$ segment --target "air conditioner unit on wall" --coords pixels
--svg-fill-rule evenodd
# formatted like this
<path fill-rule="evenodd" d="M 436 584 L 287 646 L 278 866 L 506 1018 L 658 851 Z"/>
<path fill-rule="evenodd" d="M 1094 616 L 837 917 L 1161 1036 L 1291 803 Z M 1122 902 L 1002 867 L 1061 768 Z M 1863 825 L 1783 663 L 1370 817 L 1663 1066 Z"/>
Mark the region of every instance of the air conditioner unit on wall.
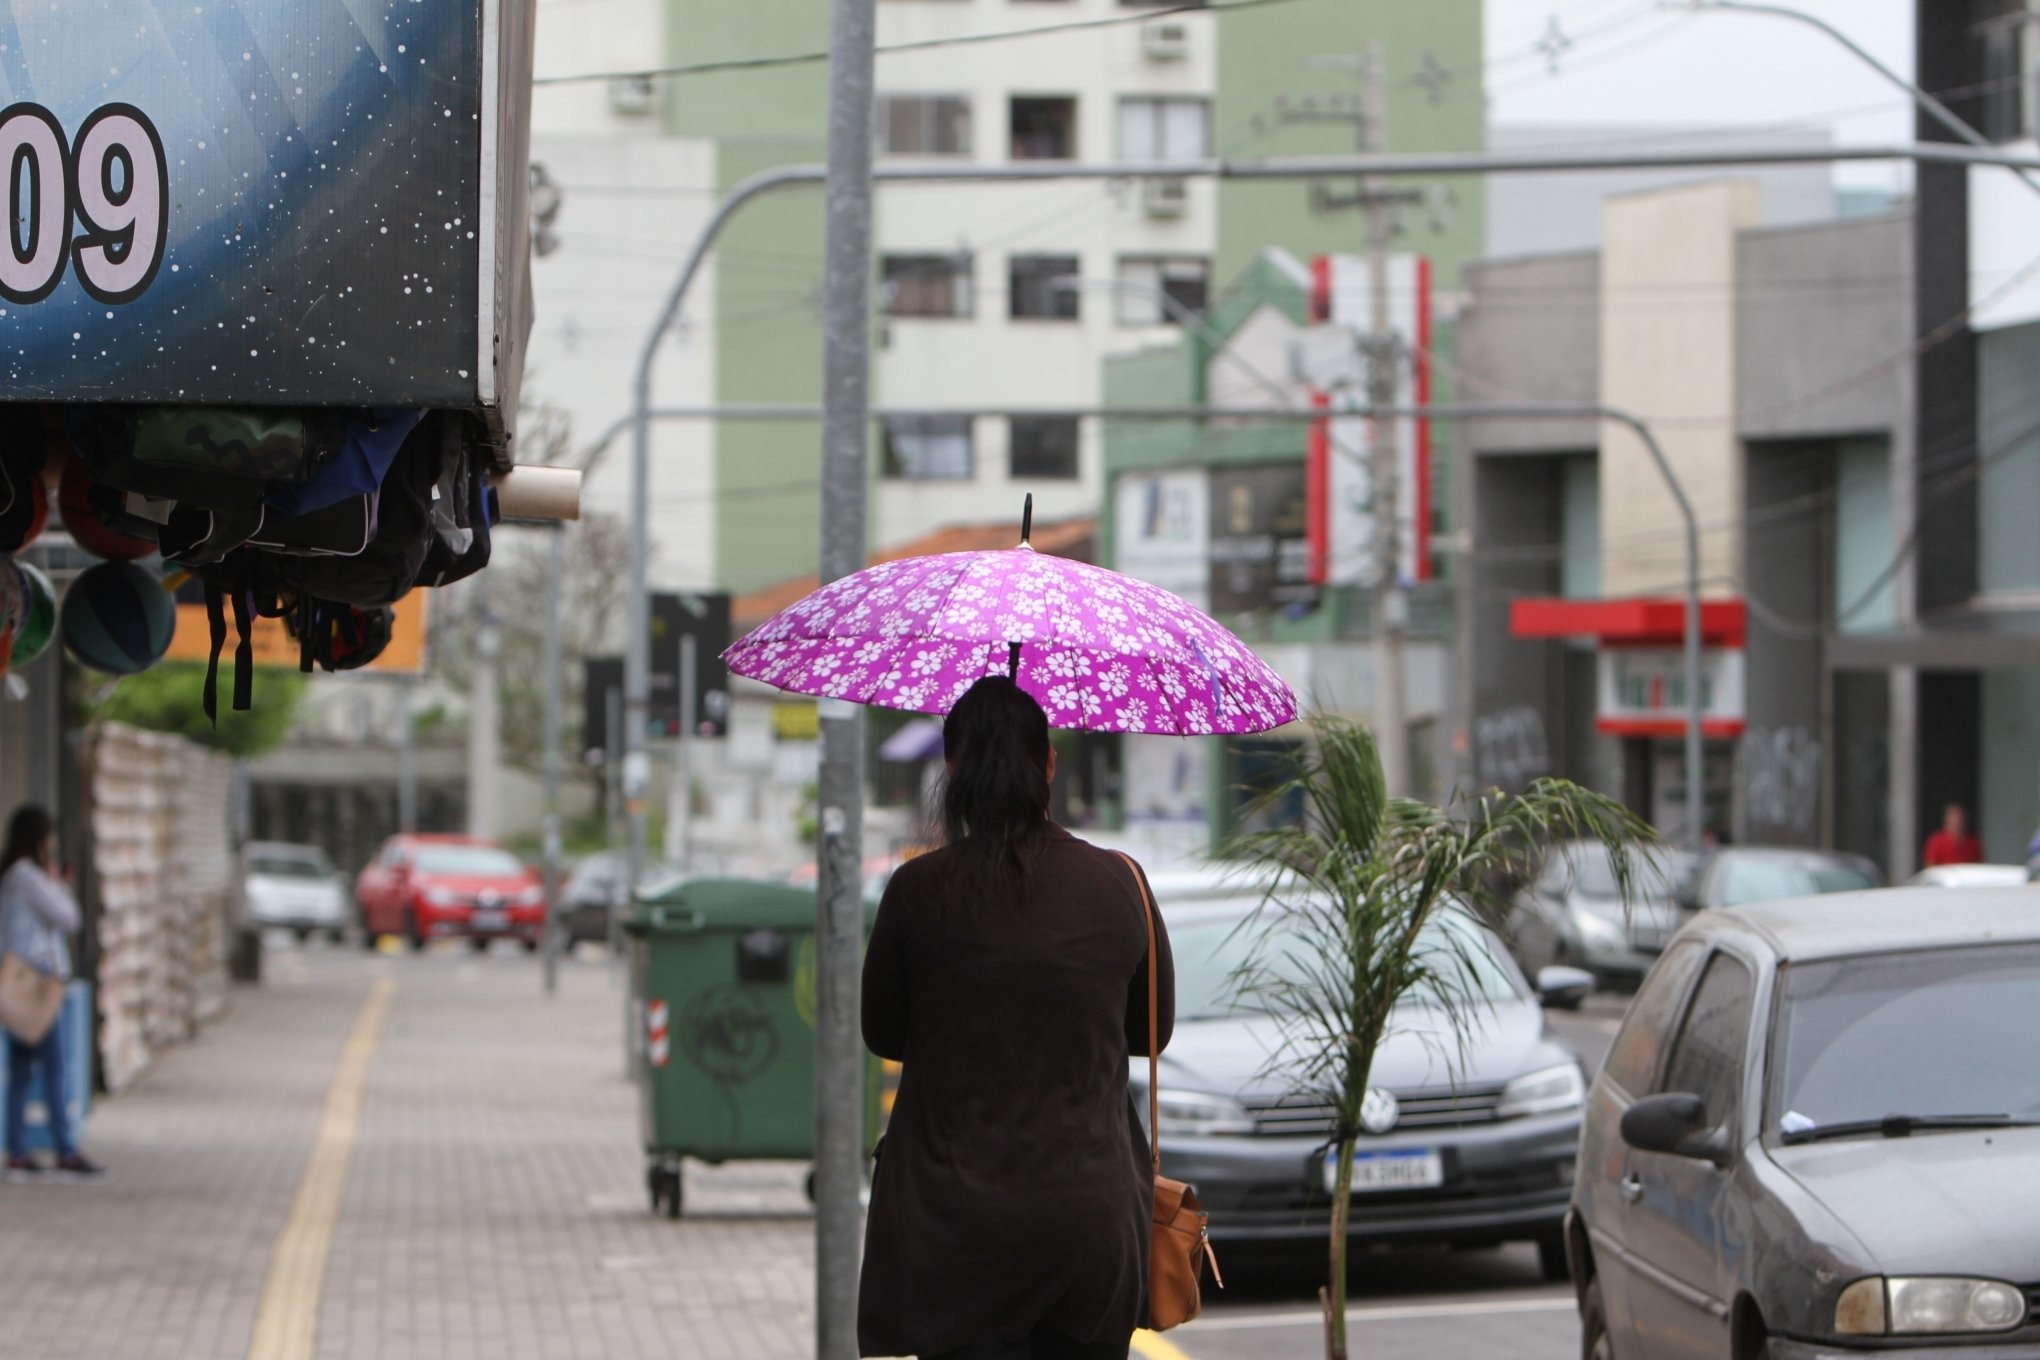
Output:
<path fill-rule="evenodd" d="M 1146 215 L 1151 218 L 1162 219 L 1182 218 L 1187 212 L 1189 204 L 1189 181 L 1182 177 L 1147 178 L 1142 182 L 1141 201 Z"/>
<path fill-rule="evenodd" d="M 658 107 L 658 92 L 655 80 L 648 75 L 626 75 L 613 78 L 608 82 L 609 103 L 612 111 L 620 115 L 639 116 L 656 112 Z"/>
<path fill-rule="evenodd" d="M 1188 24 L 1178 21 L 1165 21 L 1146 24 L 1141 31 L 1142 52 L 1148 59 L 1158 61 L 1182 60 L 1189 55 L 1190 36 Z"/>

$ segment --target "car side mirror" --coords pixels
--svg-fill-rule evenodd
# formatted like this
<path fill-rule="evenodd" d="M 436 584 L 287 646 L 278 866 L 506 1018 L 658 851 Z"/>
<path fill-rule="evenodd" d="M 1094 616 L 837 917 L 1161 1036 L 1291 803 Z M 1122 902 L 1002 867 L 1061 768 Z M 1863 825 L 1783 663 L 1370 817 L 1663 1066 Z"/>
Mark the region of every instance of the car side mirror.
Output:
<path fill-rule="evenodd" d="M 1540 1002 L 1545 1007 L 1575 1011 L 1593 990 L 1595 981 L 1593 975 L 1585 970 L 1563 965 L 1551 965 L 1539 969 L 1535 979 L 1535 986 Z"/>
<path fill-rule="evenodd" d="M 1639 1099 L 1623 1113 L 1619 1128 L 1624 1142 L 1632 1148 L 1710 1162 L 1724 1168 L 1730 1161 L 1729 1141 L 1725 1130 L 1710 1129 L 1705 1104 L 1697 1095 L 1675 1091 Z"/>

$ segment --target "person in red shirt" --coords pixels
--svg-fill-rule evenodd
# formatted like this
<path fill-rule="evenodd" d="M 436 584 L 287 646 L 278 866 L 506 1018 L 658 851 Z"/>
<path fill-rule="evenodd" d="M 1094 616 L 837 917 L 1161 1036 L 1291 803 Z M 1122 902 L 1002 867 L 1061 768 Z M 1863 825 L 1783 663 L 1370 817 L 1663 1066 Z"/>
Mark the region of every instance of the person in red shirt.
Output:
<path fill-rule="evenodd" d="M 1942 827 L 1927 838 L 1923 854 L 1924 866 L 1930 867 L 1981 862 L 1982 848 L 1978 838 L 1968 833 L 1966 825 L 1966 812 L 1963 805 L 1952 803 L 1946 807 Z"/>

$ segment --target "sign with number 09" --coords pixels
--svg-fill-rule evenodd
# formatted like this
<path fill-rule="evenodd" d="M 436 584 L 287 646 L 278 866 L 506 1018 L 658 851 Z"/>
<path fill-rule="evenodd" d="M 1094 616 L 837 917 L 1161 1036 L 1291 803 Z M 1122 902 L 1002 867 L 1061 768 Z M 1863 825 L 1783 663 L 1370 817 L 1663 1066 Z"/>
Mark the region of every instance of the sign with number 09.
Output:
<path fill-rule="evenodd" d="M 60 123 L 52 112 L 34 103 L 16 103 L 0 111 L 0 164 L 7 168 L 8 239 L 0 253 L 0 297 L 17 304 L 37 303 L 56 289 L 70 263 L 82 288 L 96 301 L 110 305 L 130 302 L 147 290 L 160 268 L 164 255 L 168 208 L 168 172 L 162 139 L 145 113 L 132 105 L 115 102 L 92 111 L 68 145 Z"/>

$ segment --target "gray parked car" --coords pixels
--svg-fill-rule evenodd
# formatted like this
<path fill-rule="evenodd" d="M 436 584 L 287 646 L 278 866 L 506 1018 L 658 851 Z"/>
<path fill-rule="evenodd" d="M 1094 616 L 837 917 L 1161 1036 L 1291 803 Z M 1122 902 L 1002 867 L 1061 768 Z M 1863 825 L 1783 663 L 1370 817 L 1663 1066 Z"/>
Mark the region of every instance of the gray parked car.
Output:
<path fill-rule="evenodd" d="M 1547 1274 L 1560 1279 L 1565 1266 L 1560 1227 L 1572 1180 L 1585 1082 L 1575 1057 L 1550 1037 L 1536 996 L 1496 937 L 1458 916 L 1433 928 L 1463 931 L 1489 1005 L 1461 1055 L 1437 1009 L 1406 1003 L 1373 1063 L 1374 1116 L 1357 1152 L 1350 1232 L 1354 1242 L 1483 1244 L 1514 1240 L 1537 1241 Z M 1220 1243 L 1323 1243 L 1330 1222 L 1330 1111 L 1295 1095 L 1290 1073 L 1268 1070 L 1270 1053 L 1279 1047 L 1274 1018 L 1243 1006 L 1230 979 L 1253 945 L 1253 934 L 1239 929 L 1260 898 L 1163 903 L 1178 975 L 1178 1024 L 1160 1065 L 1160 1138 L 1164 1174 L 1194 1183 Z M 1585 994 L 1592 978 L 1576 969 L 1557 968 L 1540 979 L 1548 994 L 1561 1001 Z M 1145 1119 L 1147 1063 L 1133 1064 L 1136 1103 Z M 1283 928 L 1273 911 L 1262 924 Z"/>
<path fill-rule="evenodd" d="M 1609 851 L 1600 842 L 1568 842 L 1550 848 L 1533 880 L 1518 894 L 1507 926 L 1514 953 L 1527 973 L 1555 963 L 1585 968 L 1603 985 L 1636 985 L 1684 920 L 1678 901 L 1690 894 L 1697 861 L 1689 853 L 1670 849 L 1632 860 L 1631 900 L 1624 904 Z"/>
<path fill-rule="evenodd" d="M 2040 1355 L 2040 986 L 2040 891 L 1909 889 L 1844 894 L 1705 912 L 1674 942 L 1643 984 L 1590 1095 L 1567 1237 L 1589 1360 L 1804 1359 L 1842 1355 L 2006 1357 Z"/>
<path fill-rule="evenodd" d="M 1840 852 L 1782 847 L 1736 846 L 1717 850 L 1702 860 L 1689 901 L 1690 906 L 1705 908 L 1726 907 L 1883 887 L 1884 879 L 1874 863 L 1859 856 Z"/>

